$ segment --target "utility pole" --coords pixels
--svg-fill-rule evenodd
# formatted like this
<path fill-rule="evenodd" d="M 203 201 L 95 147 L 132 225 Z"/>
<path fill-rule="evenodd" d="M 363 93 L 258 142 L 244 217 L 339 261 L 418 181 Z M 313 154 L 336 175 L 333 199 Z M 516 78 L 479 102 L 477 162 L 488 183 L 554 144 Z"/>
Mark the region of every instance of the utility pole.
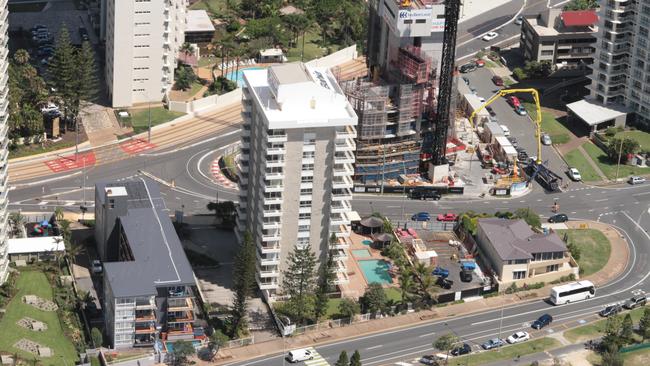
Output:
<path fill-rule="evenodd" d="M 384 191 L 385 170 L 385 166 L 386 158 L 385 149 L 386 149 L 385 145 L 383 145 L 383 153 L 382 172 L 382 176 L 381 183 L 380 194 L 383 195 Z"/>
<path fill-rule="evenodd" d="M 77 118 L 73 116 L 73 120 L 75 125 L 75 162 L 77 158 L 79 153 L 79 147 L 78 149 L 79 141 L 79 132 L 78 123 L 76 119 Z"/>
<path fill-rule="evenodd" d="M 621 156 L 622 152 L 623 139 L 622 138 L 619 147 L 618 157 L 617 164 L 616 176 L 615 181 L 618 182 L 619 173 Z"/>
<path fill-rule="evenodd" d="M 148 105 L 148 129 L 147 142 L 150 143 L 151 143 L 151 101 L 149 97 L 147 99 L 149 100 Z"/>

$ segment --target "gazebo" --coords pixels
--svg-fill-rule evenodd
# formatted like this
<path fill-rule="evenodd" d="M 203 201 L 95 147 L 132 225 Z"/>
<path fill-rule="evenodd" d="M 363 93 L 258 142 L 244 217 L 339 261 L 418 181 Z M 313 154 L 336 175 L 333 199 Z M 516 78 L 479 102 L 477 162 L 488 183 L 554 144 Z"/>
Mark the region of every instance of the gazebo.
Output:
<path fill-rule="evenodd" d="M 383 226 L 384 222 L 380 217 L 371 216 L 361 220 L 359 223 L 359 227 L 361 231 L 360 235 L 361 234 L 368 234 L 381 233 L 383 230 Z"/>
<path fill-rule="evenodd" d="M 392 234 L 386 233 L 382 233 L 373 236 L 374 242 L 377 248 L 382 248 L 390 244 L 394 237 Z"/>

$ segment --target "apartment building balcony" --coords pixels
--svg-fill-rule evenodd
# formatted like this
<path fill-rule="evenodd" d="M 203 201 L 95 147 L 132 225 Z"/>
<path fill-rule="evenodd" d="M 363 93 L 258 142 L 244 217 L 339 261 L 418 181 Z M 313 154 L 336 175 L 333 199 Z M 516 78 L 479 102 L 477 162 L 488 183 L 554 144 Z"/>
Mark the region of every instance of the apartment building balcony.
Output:
<path fill-rule="evenodd" d="M 334 201 L 330 207 L 331 212 L 334 213 L 339 213 L 348 212 L 352 209 L 348 202 L 344 201 L 336 201 L 335 203 Z"/>
<path fill-rule="evenodd" d="M 240 164 L 238 164 L 239 170 L 244 173 L 248 173 L 249 171 L 249 166 L 248 161 L 241 161 L 240 159 Z"/>
<path fill-rule="evenodd" d="M 271 255 L 273 256 L 265 255 L 261 255 L 258 250 L 257 252 L 257 256 L 259 265 L 264 266 L 275 266 L 280 265 L 281 261 L 279 255 Z"/>
<path fill-rule="evenodd" d="M 250 137 L 250 128 L 246 129 L 248 128 L 243 127 L 241 130 L 241 136 L 246 137 Z"/>
<path fill-rule="evenodd" d="M 151 323 L 147 325 L 142 325 L 140 326 L 136 325 L 135 328 L 135 333 L 138 334 L 144 334 L 155 333 L 156 330 L 154 325 L 155 324 Z"/>
<path fill-rule="evenodd" d="M 270 209 L 272 210 L 263 210 L 262 216 L 265 217 L 278 217 L 282 215 L 282 211 L 280 210 Z"/>
<path fill-rule="evenodd" d="M 352 192 L 348 189 L 339 189 L 337 190 L 332 192 L 332 200 L 335 201 L 340 201 L 345 200 L 343 201 L 348 201 L 352 200 Z"/>
<path fill-rule="evenodd" d="M 350 244 L 349 238 L 350 234 L 350 231 L 348 227 L 344 225 L 340 225 L 336 227 L 331 227 L 330 232 L 334 233 L 337 238 L 342 239 L 347 239 L 342 241 L 339 240 L 337 245 L 344 245 L 349 246 Z M 334 248 L 337 249 L 344 249 L 342 248 Z"/>
<path fill-rule="evenodd" d="M 265 205 L 282 204 L 283 201 L 281 197 L 263 197 L 262 200 L 263 200 L 263 204 Z"/>
<path fill-rule="evenodd" d="M 357 137 L 357 133 L 356 129 L 352 126 L 346 126 L 343 128 L 337 128 L 336 133 L 336 139 L 340 139 L 351 138 L 353 139 Z"/>
<path fill-rule="evenodd" d="M 135 321 L 138 322 L 155 321 L 156 317 L 153 309 L 149 309 L 145 310 L 136 310 L 135 315 Z"/>
<path fill-rule="evenodd" d="M 287 142 L 287 135 L 285 134 L 273 134 L 271 135 L 267 135 L 266 141 L 268 142 L 275 143 L 280 143 Z"/>
<path fill-rule="evenodd" d="M 266 184 L 266 181 L 263 185 L 264 187 L 264 191 L 265 193 L 282 192 L 284 187 L 281 183 L 276 183 L 270 184 L 272 183 Z"/>
<path fill-rule="evenodd" d="M 262 226 L 264 230 L 275 229 L 281 229 L 282 226 L 281 221 L 274 221 L 268 220 L 270 221 L 264 221 L 262 222 Z"/>
<path fill-rule="evenodd" d="M 349 163 L 351 164 L 355 162 L 355 158 L 353 153 L 351 152 L 347 151 L 345 152 L 339 152 L 335 153 L 334 158 L 334 163 L 337 164 L 342 164 Z"/>
<path fill-rule="evenodd" d="M 334 261 L 345 261 L 349 258 L 347 253 L 346 250 L 342 249 L 336 249 L 338 250 L 333 250 L 331 254 Z"/>
<path fill-rule="evenodd" d="M 263 242 L 259 244 L 258 243 L 258 247 L 262 253 L 263 254 L 278 254 L 281 252 L 281 248 L 278 242 L 271 243 Z"/>
<path fill-rule="evenodd" d="M 185 299 L 168 299 L 168 304 L 167 311 L 170 312 L 177 312 L 189 310 L 193 310 L 193 303 L 192 299 L 188 298 L 183 298 Z"/>
<path fill-rule="evenodd" d="M 177 327 L 168 327 L 167 332 L 167 339 L 170 341 L 189 339 L 193 338 L 194 332 L 193 325 L 184 323 Z"/>
<path fill-rule="evenodd" d="M 173 323 L 186 323 L 193 322 L 195 319 L 193 311 L 173 312 L 169 312 L 168 310 L 167 318 L 167 322 L 168 324 Z"/>
<path fill-rule="evenodd" d="M 356 145 L 353 139 L 349 138 L 345 138 L 347 139 L 337 140 L 335 144 L 335 151 L 338 152 L 351 151 L 355 151 L 356 149 Z"/>
<path fill-rule="evenodd" d="M 283 167 L 285 162 L 284 159 L 277 159 L 273 160 L 266 160 L 264 165 L 268 168 L 279 168 Z"/>
<path fill-rule="evenodd" d="M 236 209 L 236 214 L 239 219 L 243 221 L 247 218 L 247 213 L 242 207 L 238 206 Z"/>
<path fill-rule="evenodd" d="M 269 290 L 278 289 L 279 287 L 279 283 L 277 280 L 265 278 L 263 280 L 256 272 L 256 280 L 258 285 L 261 290 Z"/>
<path fill-rule="evenodd" d="M 344 176 L 350 176 L 354 174 L 354 170 L 351 164 L 339 164 L 334 167 L 333 174 L 335 177 Z"/>
<path fill-rule="evenodd" d="M 265 171 L 264 175 L 264 179 L 269 180 L 282 180 L 286 177 L 285 176 L 283 172 L 269 172 Z"/>
<path fill-rule="evenodd" d="M 350 221 L 344 213 L 341 213 L 337 214 L 332 214 L 330 217 L 330 224 L 333 225 L 337 226 L 342 225 L 349 225 Z"/>
<path fill-rule="evenodd" d="M 337 273 L 336 274 L 336 278 L 331 282 L 336 285 L 348 284 L 349 282 L 349 278 L 346 272 L 339 272 Z"/>
<path fill-rule="evenodd" d="M 279 271 L 276 266 L 275 269 L 261 269 L 261 268 L 257 263 L 256 266 L 256 272 L 260 278 L 275 278 L 279 277 L 280 273 L 280 271 Z"/>
<path fill-rule="evenodd" d="M 350 189 L 354 187 L 354 184 L 352 180 L 349 176 L 343 176 L 339 177 L 335 177 L 332 182 L 334 190 L 335 189 L 341 189 L 350 188 Z"/>
<path fill-rule="evenodd" d="M 250 137 L 248 136 L 242 136 L 241 143 L 241 148 L 244 148 L 249 149 L 250 147 Z"/>
<path fill-rule="evenodd" d="M 347 273 L 347 267 L 344 262 L 338 261 L 335 262 L 334 271 L 334 272 L 339 273 Z"/>

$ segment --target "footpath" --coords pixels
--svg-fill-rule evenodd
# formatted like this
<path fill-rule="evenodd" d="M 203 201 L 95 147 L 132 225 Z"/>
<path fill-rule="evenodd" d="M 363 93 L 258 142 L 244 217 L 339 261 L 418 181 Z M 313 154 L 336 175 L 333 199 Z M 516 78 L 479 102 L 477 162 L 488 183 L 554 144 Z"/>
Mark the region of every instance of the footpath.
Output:
<path fill-rule="evenodd" d="M 221 350 L 215 362 L 219 364 L 245 360 L 275 354 L 280 350 L 306 347 L 354 338 L 364 335 L 397 330 L 414 326 L 443 321 L 448 318 L 479 313 L 506 306 L 510 306 L 516 303 L 524 303 L 546 298 L 553 284 L 540 289 L 493 297 L 402 315 L 373 320 L 337 328 L 332 328 L 307 334 L 255 344 L 237 348 Z M 597 286 L 601 286 L 619 277 L 626 268 L 629 258 L 629 247 L 621 234 L 613 228 L 603 223 L 577 221 L 568 223 L 567 227 L 574 229 L 581 228 L 580 224 L 586 224 L 588 228 L 600 230 L 610 240 L 611 248 L 611 256 L 606 266 L 600 271 L 584 278 L 594 282 Z M 197 361 L 199 365 L 208 364 Z"/>

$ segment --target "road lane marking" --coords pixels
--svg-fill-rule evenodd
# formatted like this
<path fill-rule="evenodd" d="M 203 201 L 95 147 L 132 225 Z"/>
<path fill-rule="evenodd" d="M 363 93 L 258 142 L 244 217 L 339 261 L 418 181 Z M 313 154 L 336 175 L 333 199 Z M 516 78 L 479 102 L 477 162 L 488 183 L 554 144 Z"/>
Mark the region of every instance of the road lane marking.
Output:
<path fill-rule="evenodd" d="M 607 199 L 609 198 L 605 198 L 603 199 L 596 200 L 593 202 L 601 202 L 609 200 Z"/>
<path fill-rule="evenodd" d="M 437 334 L 434 332 L 430 332 L 432 333 L 421 334 L 423 335 L 418 336 L 418 338 L 423 338 L 431 336 Z"/>
<path fill-rule="evenodd" d="M 383 347 L 383 345 L 377 345 L 375 346 L 374 346 L 366 348 L 366 350 L 371 350 Z"/>

